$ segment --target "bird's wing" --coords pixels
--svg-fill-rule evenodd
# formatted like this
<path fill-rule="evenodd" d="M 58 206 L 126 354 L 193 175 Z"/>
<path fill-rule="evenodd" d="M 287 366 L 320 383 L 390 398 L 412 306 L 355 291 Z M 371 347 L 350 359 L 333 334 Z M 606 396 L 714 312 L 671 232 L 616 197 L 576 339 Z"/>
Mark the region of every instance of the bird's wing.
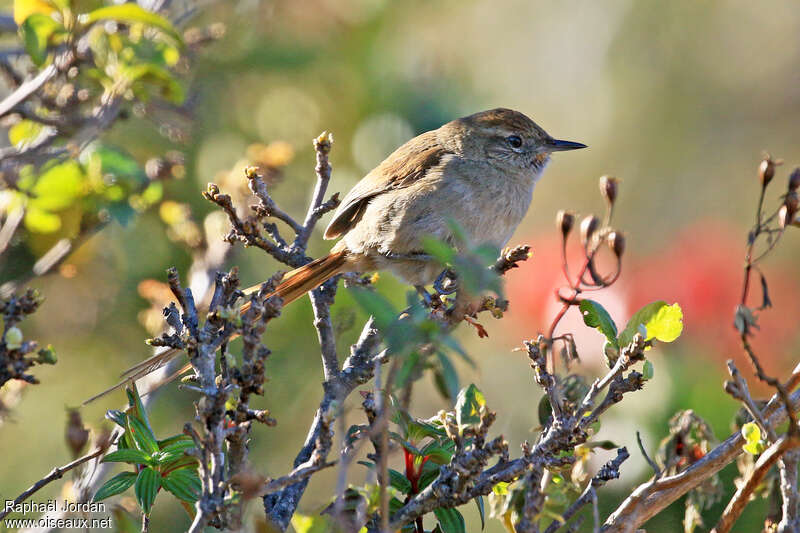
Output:
<path fill-rule="evenodd" d="M 429 169 L 438 165 L 449 151 L 437 141 L 436 130 L 424 133 L 401 146 L 361 180 L 353 188 L 346 196 L 335 213 L 324 234 L 324 239 L 333 239 L 341 236 L 353 228 L 360 219 L 368 203 L 376 196 L 390 190 L 406 187 L 423 177 Z"/>

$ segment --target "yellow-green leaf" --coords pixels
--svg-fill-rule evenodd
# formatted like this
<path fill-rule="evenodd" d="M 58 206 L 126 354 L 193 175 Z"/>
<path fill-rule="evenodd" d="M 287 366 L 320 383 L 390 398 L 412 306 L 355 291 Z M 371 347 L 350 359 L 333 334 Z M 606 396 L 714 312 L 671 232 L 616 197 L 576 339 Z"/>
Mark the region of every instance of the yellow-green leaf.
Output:
<path fill-rule="evenodd" d="M 291 519 L 291 524 L 296 533 L 324 533 L 330 531 L 329 526 L 331 525 L 326 517 L 319 515 L 303 515 L 299 513 L 295 513 Z"/>
<path fill-rule="evenodd" d="M 26 228 L 30 231 L 34 233 L 48 234 L 57 232 L 61 227 L 61 218 L 57 215 L 43 210 L 35 206 L 30 206 L 25 213 L 24 223 Z"/>
<path fill-rule="evenodd" d="M 97 9 L 87 14 L 82 21 L 86 24 L 90 24 L 98 21 L 107 19 L 130 23 L 140 23 L 148 26 L 157 28 L 173 39 L 177 44 L 182 44 L 181 37 L 170 22 L 165 18 L 155 13 L 149 11 L 133 3 L 127 3 L 119 5 L 108 6 Z"/>
<path fill-rule="evenodd" d="M 743 425 L 741 429 L 741 433 L 742 435 L 748 443 L 760 441 L 761 437 L 761 432 L 759 427 L 755 422 L 750 422 Z"/>
<path fill-rule="evenodd" d="M 65 31 L 63 26 L 58 22 L 48 15 L 40 13 L 33 13 L 25 19 L 19 28 L 24 44 L 26 50 L 36 65 L 42 65 L 47 57 L 47 49 L 50 37 L 59 31 Z"/>
<path fill-rule="evenodd" d="M 12 126 L 8 131 L 8 137 L 11 144 L 16 148 L 20 148 L 36 140 L 39 136 L 43 129 L 42 125 L 34 121 L 25 119 Z"/>
<path fill-rule="evenodd" d="M 36 13 L 49 15 L 56 9 L 51 2 L 44 0 L 15 0 L 13 9 L 14 19 L 17 25 L 22 25 L 29 16 Z"/>
<path fill-rule="evenodd" d="M 682 310 L 679 304 L 675 304 L 662 306 L 658 311 L 645 325 L 647 332 L 647 339 L 656 339 L 663 342 L 671 342 L 678 338 L 681 334 L 683 329 L 683 315 Z"/>

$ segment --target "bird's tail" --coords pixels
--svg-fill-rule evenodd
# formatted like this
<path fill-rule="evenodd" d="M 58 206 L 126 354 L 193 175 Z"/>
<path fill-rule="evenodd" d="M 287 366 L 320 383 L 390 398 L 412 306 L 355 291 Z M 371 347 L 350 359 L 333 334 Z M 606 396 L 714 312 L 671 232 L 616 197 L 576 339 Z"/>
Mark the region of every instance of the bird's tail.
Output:
<path fill-rule="evenodd" d="M 339 251 L 318 259 L 285 274 L 281 282 L 274 291 L 267 295 L 265 299 L 280 295 L 285 306 L 301 297 L 306 293 L 316 288 L 345 269 L 346 255 L 345 251 Z M 159 369 L 181 354 L 181 350 L 173 348 L 168 348 L 158 352 L 151 357 L 133 366 L 122 373 L 120 382 L 84 401 L 83 406 L 110 393 Z M 173 380 L 190 369 L 191 365 L 186 365 L 177 372 L 150 388 L 149 392 Z M 260 288 L 260 283 L 245 290 L 245 294 L 251 294 Z M 240 313 L 245 313 L 250 307 L 249 301 L 240 307 Z"/>

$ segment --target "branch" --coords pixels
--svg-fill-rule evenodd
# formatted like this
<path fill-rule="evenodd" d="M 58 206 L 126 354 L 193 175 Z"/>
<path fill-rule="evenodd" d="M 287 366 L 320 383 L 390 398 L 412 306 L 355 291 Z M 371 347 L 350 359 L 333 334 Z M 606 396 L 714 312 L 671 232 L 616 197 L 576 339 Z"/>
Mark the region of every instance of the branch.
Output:
<path fill-rule="evenodd" d="M 753 470 L 745 482 L 737 491 L 729 502 L 716 526 L 712 529 L 711 533 L 728 533 L 739 517 L 744 508 L 748 504 L 755 489 L 762 481 L 775 462 L 779 460 L 786 451 L 800 445 L 800 440 L 791 434 L 781 438 L 760 455 Z"/>
<path fill-rule="evenodd" d="M 607 519 L 601 531 L 605 533 L 630 532 L 657 514 L 673 502 L 715 474 L 741 454 L 745 441 L 741 433 L 737 431 L 698 461 L 682 472 L 673 476 L 663 477 L 654 483 L 644 483 L 634 490 Z M 780 398 L 776 393 L 762 412 L 769 427 L 774 427 L 784 421 L 788 415 Z M 795 368 L 790 379 L 783 385 L 788 390 L 793 390 L 800 382 L 800 363 Z M 800 390 L 790 395 L 793 408 L 797 410 L 800 403 Z"/>
<path fill-rule="evenodd" d="M 554 533 L 583 507 L 596 499 L 596 490 L 610 480 L 619 478 L 620 474 L 619 469 L 622 463 L 630 457 L 626 447 L 617 448 L 617 456 L 605 464 L 592 479 L 581 495 L 562 515 L 563 522 L 555 521 L 545 530 L 545 533 Z"/>

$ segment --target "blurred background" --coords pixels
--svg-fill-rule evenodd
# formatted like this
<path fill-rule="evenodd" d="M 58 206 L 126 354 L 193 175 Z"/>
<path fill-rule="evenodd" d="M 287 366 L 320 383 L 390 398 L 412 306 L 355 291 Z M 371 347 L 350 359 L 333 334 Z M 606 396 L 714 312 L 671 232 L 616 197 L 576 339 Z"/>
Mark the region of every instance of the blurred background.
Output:
<path fill-rule="evenodd" d="M 685 313 L 683 338 L 652 351 L 656 375 L 643 392 L 614 408 L 605 418 L 600 435 L 632 450 L 621 477 L 599 493 L 603 517 L 649 473 L 634 440 L 638 429 L 650 451 L 668 434 L 667 421 L 677 409 L 692 408 L 709 422 L 719 440 L 727 438 L 738 405 L 722 391 L 726 359 L 733 358 L 762 395 L 738 346 L 732 323 L 742 278 L 741 268 L 747 231 L 753 222 L 758 191 L 757 166 L 764 150 L 787 161 L 778 171 L 767 205 L 776 205 L 790 170 L 800 162 L 797 134 L 800 121 L 800 12 L 794 2 L 605 2 L 310 0 L 304 2 L 244 0 L 206 3 L 193 24 L 223 23 L 228 31 L 196 56 L 187 87 L 192 117 L 168 126 L 132 116 L 116 125 L 105 140 L 125 149 L 141 163 L 173 149 L 184 154 L 177 178 L 163 183 L 167 204 L 134 218 L 126 227 L 113 223 L 88 240 L 53 274 L 32 282 L 48 298 L 39 312 L 21 326 L 26 337 L 55 345 L 59 364 L 34 369 L 43 385 L 27 387 L 0 427 L 0 496 L 9 499 L 70 456 L 63 439 L 67 408 L 115 382 L 120 372 L 150 353 L 143 340 L 159 331 L 159 284 L 172 264 L 185 275 L 203 229 L 223 223 L 199 193 L 212 180 L 226 192 L 244 186 L 242 167 L 254 161 L 273 168 L 271 193 L 283 208 L 301 218 L 315 177 L 312 138 L 325 129 L 334 133 L 332 191 L 344 192 L 390 152 L 411 137 L 460 116 L 501 105 L 523 111 L 555 137 L 587 143 L 590 149 L 556 155 L 535 192 L 532 207 L 510 244 L 532 244 L 533 257 L 506 277 L 511 308 L 503 320 L 482 319 L 490 338 L 478 339 L 473 329 L 461 326 L 458 336 L 478 364 L 459 367 L 463 383 L 475 382 L 499 415 L 493 431 L 510 439 L 513 455 L 522 441 L 532 439 L 540 393 L 524 353 L 512 351 L 547 327 L 558 308 L 552 291 L 562 283 L 554 218 L 558 209 L 603 213 L 596 179 L 606 173 L 622 179 L 614 225 L 626 232 L 627 248 L 621 281 L 598 298 L 621 324 L 642 304 L 658 299 L 680 303 Z M 254 427 L 251 458 L 258 471 L 274 477 L 285 473 L 301 444 L 321 394 L 322 374 L 308 300 L 304 298 L 269 327 L 265 342 L 271 349 L 265 398 L 257 400 L 279 421 L 276 428 Z M 762 313 L 754 345 L 769 372 L 785 374 L 796 362 L 800 341 L 800 281 L 797 266 L 800 232 L 792 230 L 762 268 L 769 281 L 774 308 Z M 155 432 L 174 435 L 193 415 L 189 395 L 172 385 L 152 403 Z M 578 315 L 567 317 L 558 331 L 578 331 L 583 373 L 590 377 L 602 371 L 601 335 L 582 326 Z M 260 282 L 279 268 L 265 253 L 237 246 L 224 265 L 239 265 L 246 284 Z M 342 289 L 333 312 L 343 355 L 358 333 L 365 318 Z M 325 505 L 336 475 L 333 470 L 315 476 L 299 507 L 303 513 L 316 513 Z M 411 412 L 425 418 L 448 406 L 426 377 L 418 387 Z M 154 531 L 170 531 L 187 526 L 186 514 L 166 498 L 155 505 Z M 683 503 L 679 501 L 648 525 L 650 531 L 682 531 Z M 103 412 L 125 402 L 121 393 L 83 409 L 84 420 L 96 430 L 103 426 Z M 760 501 L 748 507 L 736 531 L 758 531 L 766 509 Z M 379 290 L 400 304 L 407 289 L 387 274 L 378 283 Z M 30 234 L 31 248 L 45 250 L 53 236 Z M 309 249 L 314 257 L 329 250 L 318 231 Z M 732 494 L 735 465 L 722 472 L 726 494 Z M 726 499 L 704 515 L 712 526 Z M 488 520 L 486 532 L 503 532 L 500 521 Z M 474 505 L 463 507 L 468 523 L 475 525 Z M 347 422 L 361 423 L 362 412 L 352 408 Z M 365 472 L 356 465 L 351 480 L 361 483 Z M 253 517 L 263 513 L 256 501 L 249 506 Z M 41 496 L 59 494 L 56 483 Z M 598 463 L 607 460 L 610 452 L 599 452 Z"/>

